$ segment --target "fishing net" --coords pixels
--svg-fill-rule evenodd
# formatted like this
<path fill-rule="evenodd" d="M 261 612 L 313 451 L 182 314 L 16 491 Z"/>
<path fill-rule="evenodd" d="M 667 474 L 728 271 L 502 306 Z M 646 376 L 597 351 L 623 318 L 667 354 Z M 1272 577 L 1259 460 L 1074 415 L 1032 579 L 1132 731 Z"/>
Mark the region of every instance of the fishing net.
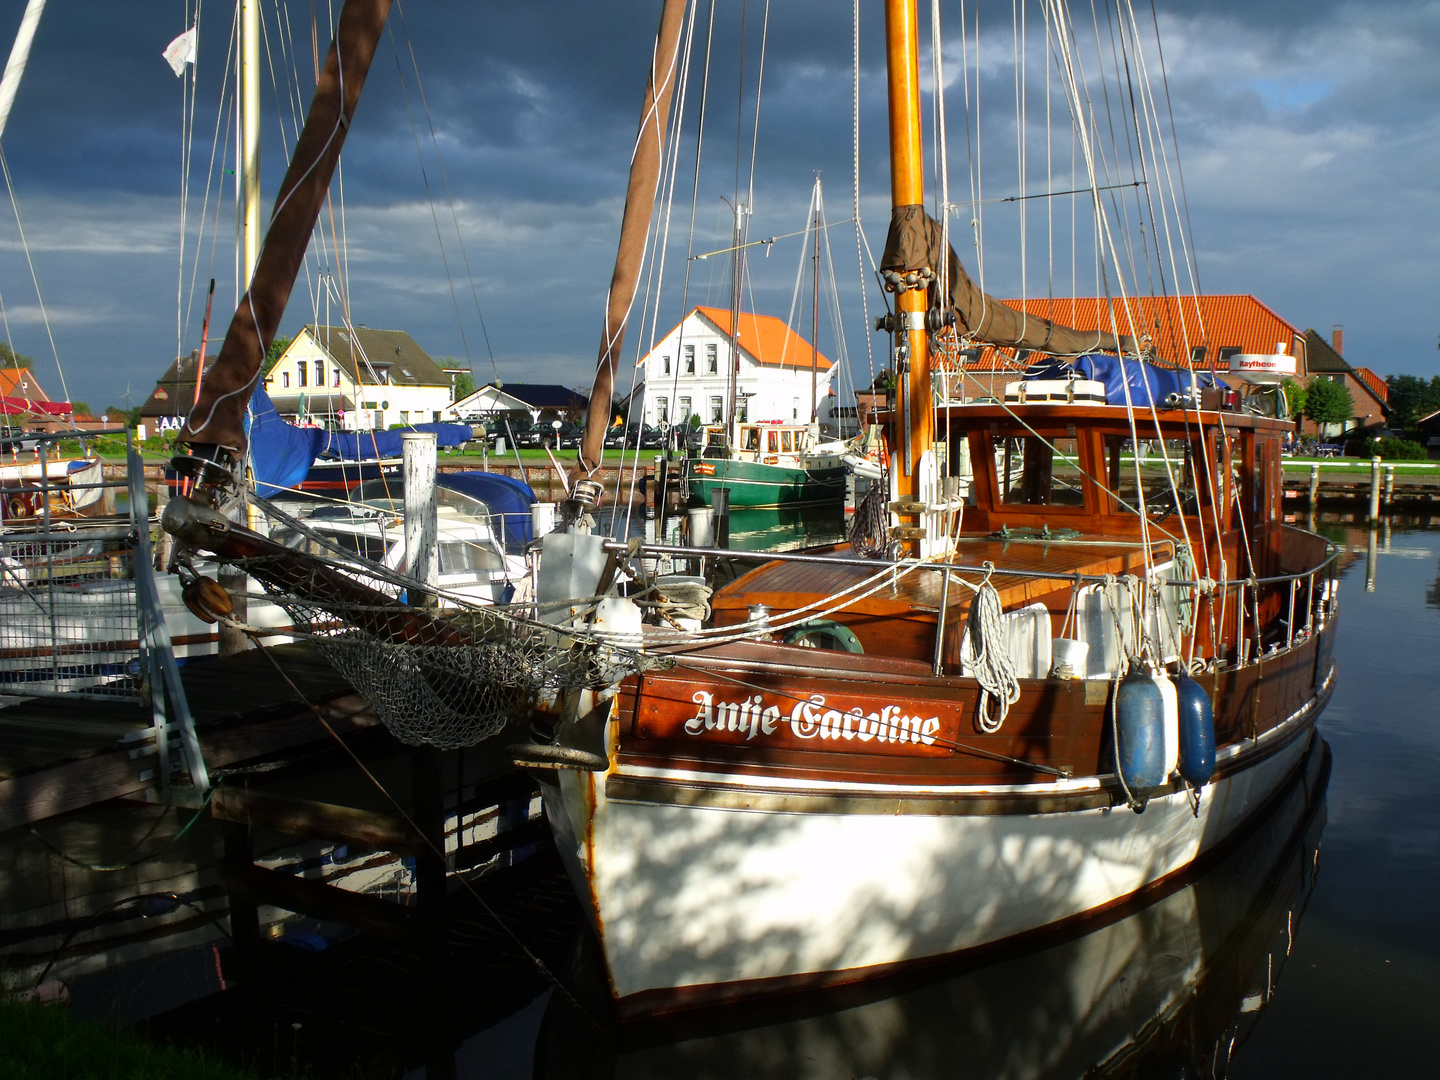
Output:
<path fill-rule="evenodd" d="M 636 649 L 618 646 L 584 629 L 535 621 L 494 605 L 441 610 L 407 603 L 405 589 L 416 583 L 365 561 L 339 563 L 298 552 L 291 555 L 236 560 L 293 619 L 297 633 L 313 640 L 327 660 L 366 698 L 389 730 L 404 743 L 449 749 L 473 745 L 529 716 L 537 703 L 567 690 L 605 687 L 640 669 L 646 658 Z"/>

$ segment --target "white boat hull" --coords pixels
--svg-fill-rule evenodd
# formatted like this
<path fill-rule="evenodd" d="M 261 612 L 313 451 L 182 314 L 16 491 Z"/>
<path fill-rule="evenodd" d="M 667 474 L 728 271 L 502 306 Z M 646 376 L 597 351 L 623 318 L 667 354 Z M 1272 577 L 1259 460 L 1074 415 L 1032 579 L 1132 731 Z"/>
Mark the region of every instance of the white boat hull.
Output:
<path fill-rule="evenodd" d="M 1323 696 L 1272 733 L 1274 752 L 1204 788 L 1197 814 L 1186 791 L 1152 799 L 1142 815 L 1123 807 L 1042 813 L 982 814 L 951 809 L 927 813 L 878 809 L 874 813 L 776 812 L 607 799 L 605 774 L 561 772 L 558 786 L 545 785 L 546 810 L 566 862 L 590 905 L 620 1013 L 634 1016 L 738 997 L 851 981 L 1005 941 L 1106 908 L 1185 868 L 1248 821 L 1284 783 L 1313 745 L 1313 722 Z M 1023 788 L 1038 795 L 1076 790 L 1076 781 Z M 665 778 L 684 785 L 685 774 L 667 769 Z"/>

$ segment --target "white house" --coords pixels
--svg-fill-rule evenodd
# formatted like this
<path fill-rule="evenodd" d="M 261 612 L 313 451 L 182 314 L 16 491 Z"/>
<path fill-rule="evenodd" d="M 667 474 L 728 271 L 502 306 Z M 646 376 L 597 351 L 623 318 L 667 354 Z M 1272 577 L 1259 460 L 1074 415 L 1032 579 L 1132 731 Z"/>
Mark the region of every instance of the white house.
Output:
<path fill-rule="evenodd" d="M 446 413 L 446 418 L 469 422 L 478 422 L 502 416 L 514 417 L 526 412 L 532 422 L 543 422 L 574 417 L 584 413 L 588 402 L 585 394 L 557 384 L 510 384 L 494 382 L 482 386 L 466 397 L 456 401 Z"/>
<path fill-rule="evenodd" d="M 404 331 L 305 325 L 265 377 L 265 387 L 281 416 L 343 430 L 383 429 L 389 425 L 438 422 L 453 400 L 452 375 L 444 371 Z"/>
<path fill-rule="evenodd" d="M 640 361 L 630 420 L 650 425 L 687 423 L 696 414 L 703 423 L 723 423 L 728 415 L 729 384 L 732 360 L 731 311 L 698 305 Z M 737 380 L 737 414 L 741 421 L 810 421 L 812 417 L 812 367 L 815 401 L 823 412 L 836 367 L 778 318 L 742 312 L 739 317 L 739 370 Z"/>

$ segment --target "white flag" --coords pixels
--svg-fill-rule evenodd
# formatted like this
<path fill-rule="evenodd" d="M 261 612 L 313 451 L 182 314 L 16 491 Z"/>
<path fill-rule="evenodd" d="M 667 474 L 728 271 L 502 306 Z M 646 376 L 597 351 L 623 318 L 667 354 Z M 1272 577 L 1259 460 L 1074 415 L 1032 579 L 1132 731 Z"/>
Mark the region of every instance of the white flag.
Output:
<path fill-rule="evenodd" d="M 197 55 L 197 42 L 196 27 L 192 27 L 174 39 L 165 49 L 162 55 L 174 72 L 177 77 L 183 76 L 185 64 L 195 62 Z"/>

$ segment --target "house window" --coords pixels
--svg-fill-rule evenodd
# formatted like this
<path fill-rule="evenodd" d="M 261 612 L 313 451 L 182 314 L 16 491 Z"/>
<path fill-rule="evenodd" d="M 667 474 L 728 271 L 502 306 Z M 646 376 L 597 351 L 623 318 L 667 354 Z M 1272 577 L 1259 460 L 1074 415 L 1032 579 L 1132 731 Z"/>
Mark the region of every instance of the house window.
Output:
<path fill-rule="evenodd" d="M 307 375 L 308 369 L 305 363 L 302 361 L 297 364 L 297 386 L 302 387 L 307 386 Z"/>
<path fill-rule="evenodd" d="M 677 422 L 682 424 L 688 422 L 690 416 L 692 411 L 692 399 L 689 397 L 681 397 L 678 399 L 677 418 Z"/>
<path fill-rule="evenodd" d="M 737 404 L 737 420 L 742 423 L 748 422 L 748 410 L 749 394 L 742 394 L 738 397 Z"/>
<path fill-rule="evenodd" d="M 1203 366 L 1206 358 L 1207 348 L 1202 344 L 1191 349 L 1190 358 L 1193 365 L 1198 366 Z"/>
<path fill-rule="evenodd" d="M 694 344 L 684 346 L 684 375 L 695 375 L 695 363 Z"/>
<path fill-rule="evenodd" d="M 314 367 L 315 385 L 318 387 L 324 387 L 324 379 L 325 369 L 323 360 L 314 360 Z"/>
<path fill-rule="evenodd" d="M 283 372 L 281 377 L 282 379 L 282 387 L 286 388 L 290 387 L 290 372 Z"/>
<path fill-rule="evenodd" d="M 1242 350 L 1238 347 L 1220 347 L 1217 353 L 1217 362 L 1228 366 L 1228 362 L 1233 356 L 1238 355 Z"/>
<path fill-rule="evenodd" d="M 400 423 L 409 425 L 410 421 L 410 413 L 407 409 L 400 411 Z"/>
<path fill-rule="evenodd" d="M 655 415 L 657 423 L 666 423 L 669 419 L 669 405 L 668 398 L 659 396 L 656 400 Z"/>
<path fill-rule="evenodd" d="M 718 370 L 718 360 L 717 345 L 713 343 L 706 345 L 706 369 L 708 374 L 717 374 Z"/>
<path fill-rule="evenodd" d="M 798 419 L 799 415 L 799 398 L 797 397 L 792 398 L 792 419 Z"/>
<path fill-rule="evenodd" d="M 341 386 L 341 371 L 338 367 L 333 370 L 333 387 L 338 388 Z"/>
<path fill-rule="evenodd" d="M 710 405 L 710 423 L 720 423 L 723 419 L 723 406 L 722 397 L 715 395 L 710 397 L 709 401 Z"/>
<path fill-rule="evenodd" d="M 668 354 L 663 357 L 663 374 L 668 375 L 671 373 L 671 358 Z"/>

